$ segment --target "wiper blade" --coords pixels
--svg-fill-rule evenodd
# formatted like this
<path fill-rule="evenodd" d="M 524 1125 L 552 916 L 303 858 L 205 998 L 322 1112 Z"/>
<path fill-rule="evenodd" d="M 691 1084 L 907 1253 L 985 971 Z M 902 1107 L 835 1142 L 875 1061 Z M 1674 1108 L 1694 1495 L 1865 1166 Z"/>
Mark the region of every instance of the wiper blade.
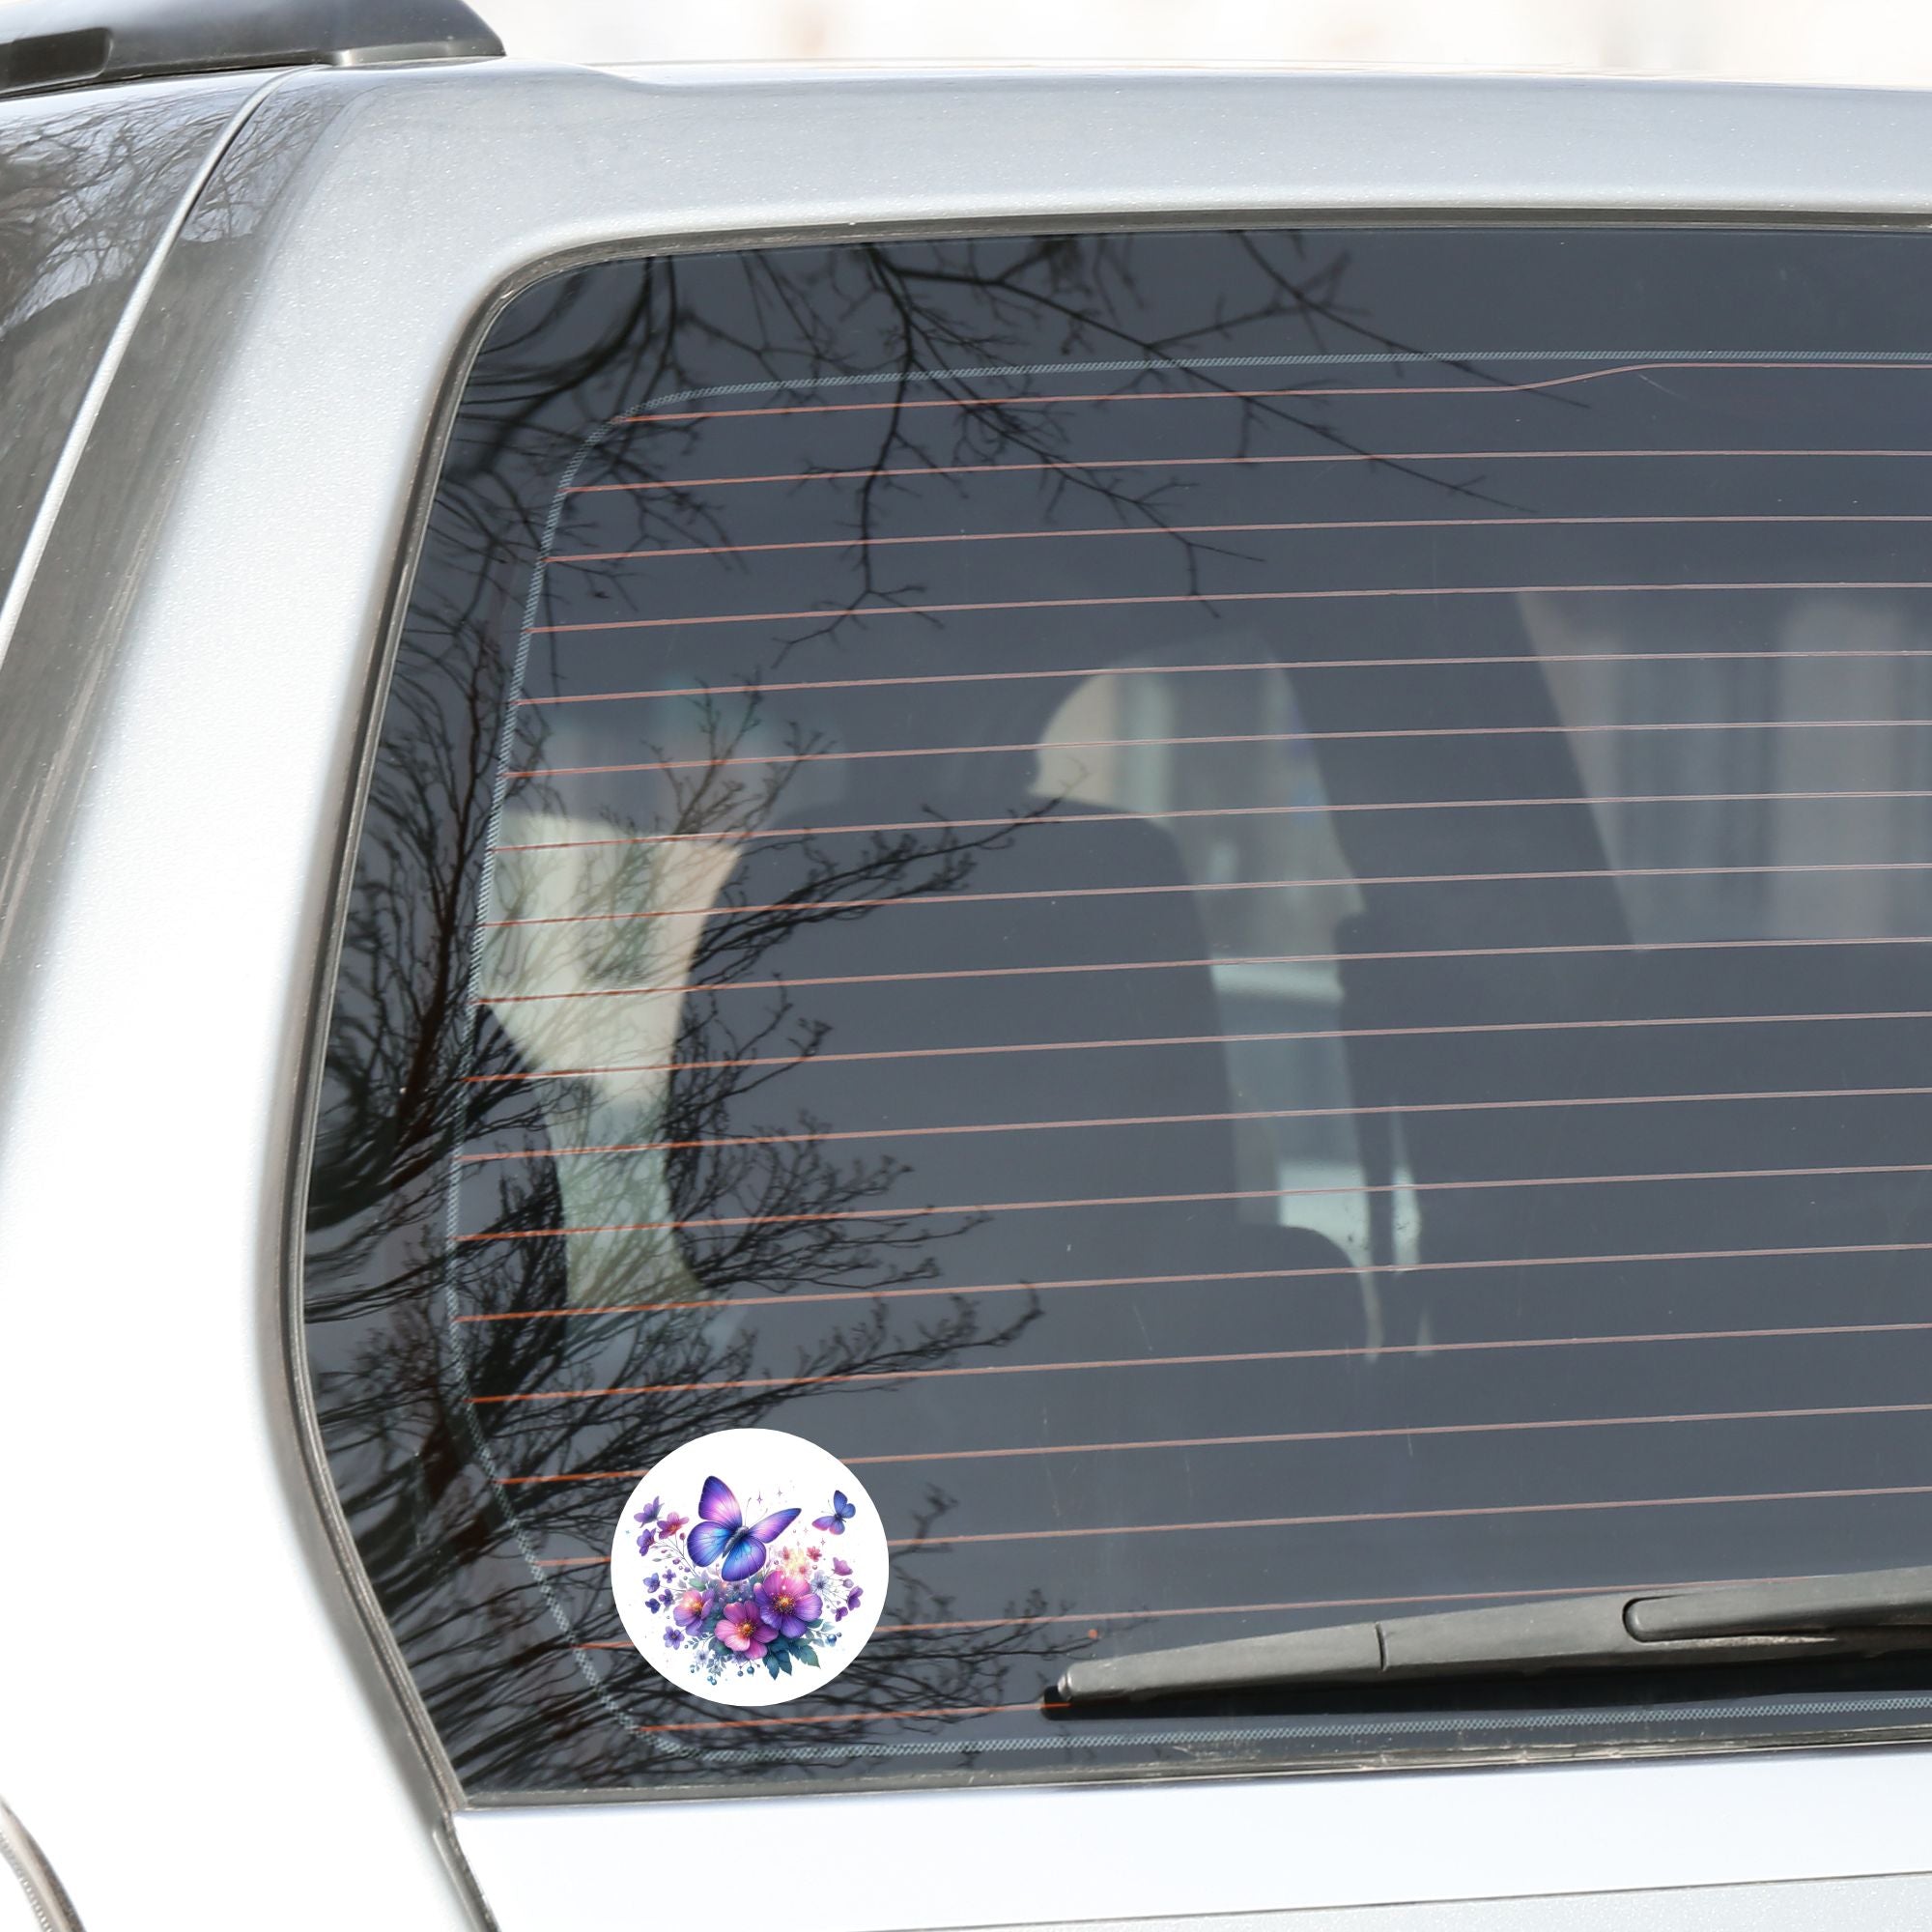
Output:
<path fill-rule="evenodd" d="M 1297 1631 L 1075 1662 L 1059 1679 L 1059 1698 L 1071 1705 L 1287 1687 L 1617 1668 L 1669 1668 L 1932 1648 L 1932 1567 L 1912 1567 L 1812 1578 L 1538 1601 Z"/>

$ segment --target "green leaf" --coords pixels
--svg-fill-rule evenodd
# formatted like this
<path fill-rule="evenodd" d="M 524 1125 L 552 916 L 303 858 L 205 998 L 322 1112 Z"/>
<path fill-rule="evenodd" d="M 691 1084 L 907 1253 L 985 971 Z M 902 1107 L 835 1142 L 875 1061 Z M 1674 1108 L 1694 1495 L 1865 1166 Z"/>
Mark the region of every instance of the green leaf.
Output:
<path fill-rule="evenodd" d="M 789 1647 L 780 1647 L 768 1652 L 768 1660 L 772 1657 L 776 1657 L 779 1668 L 786 1674 L 790 1673 L 792 1668 L 791 1654 Z"/>
<path fill-rule="evenodd" d="M 770 1675 L 776 1680 L 781 1672 L 781 1654 L 773 1650 L 768 1650 L 763 1659 L 764 1665 Z"/>
<path fill-rule="evenodd" d="M 819 1662 L 818 1656 L 812 1646 L 802 1640 L 794 1640 L 792 1646 L 794 1654 L 804 1662 L 816 1666 Z"/>

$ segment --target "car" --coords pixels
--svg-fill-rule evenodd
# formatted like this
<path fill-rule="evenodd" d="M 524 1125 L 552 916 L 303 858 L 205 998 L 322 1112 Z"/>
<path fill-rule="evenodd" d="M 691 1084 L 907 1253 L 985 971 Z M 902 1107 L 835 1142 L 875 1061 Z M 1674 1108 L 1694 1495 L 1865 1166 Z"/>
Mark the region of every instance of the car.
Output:
<path fill-rule="evenodd" d="M 464 5 L 108 8 L 47 0 L 0 15 L 0 1264 L 7 1340 L 0 1848 L 42 1925 L 826 1923 L 846 1932 L 1278 1918 L 1308 1930 L 1917 1925 L 1931 1912 L 1932 1450 L 1927 951 L 1932 948 L 1932 302 L 1923 270 L 1932 98 L 1904 92 L 1251 71 L 574 69 L 512 61 Z"/>

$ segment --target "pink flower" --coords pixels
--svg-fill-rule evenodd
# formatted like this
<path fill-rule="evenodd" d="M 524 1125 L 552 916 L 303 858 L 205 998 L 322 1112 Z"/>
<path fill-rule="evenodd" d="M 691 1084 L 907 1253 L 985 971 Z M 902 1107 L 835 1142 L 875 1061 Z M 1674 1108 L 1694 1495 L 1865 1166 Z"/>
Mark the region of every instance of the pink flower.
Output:
<path fill-rule="evenodd" d="M 677 1596 L 673 1601 L 672 1613 L 676 1623 L 686 1630 L 695 1629 L 703 1623 L 716 1605 L 716 1593 L 709 1588 L 694 1587 Z"/>
<path fill-rule="evenodd" d="M 778 1634 L 789 1638 L 801 1637 L 821 1613 L 821 1599 L 811 1590 L 809 1582 L 786 1571 L 772 1571 L 757 1582 L 754 1593 L 765 1618 Z"/>
<path fill-rule="evenodd" d="M 749 1662 L 756 1662 L 763 1658 L 768 1645 L 781 1634 L 764 1621 L 759 1605 L 751 1598 L 725 1605 L 716 1630 L 716 1636 L 725 1647 Z"/>
<path fill-rule="evenodd" d="M 666 1511 L 659 1521 L 659 1534 L 668 1540 L 687 1525 L 690 1520 L 673 1511 Z"/>

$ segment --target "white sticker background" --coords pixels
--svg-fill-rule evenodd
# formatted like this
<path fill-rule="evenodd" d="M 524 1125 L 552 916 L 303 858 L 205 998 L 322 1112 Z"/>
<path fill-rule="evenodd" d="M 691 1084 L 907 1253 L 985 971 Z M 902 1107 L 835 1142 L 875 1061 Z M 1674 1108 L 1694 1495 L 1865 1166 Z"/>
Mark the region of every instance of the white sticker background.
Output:
<path fill-rule="evenodd" d="M 887 1536 L 869 1495 L 843 1463 L 810 1441 L 775 1430 L 741 1428 L 696 1437 L 660 1460 L 628 1498 L 612 1535 L 611 1583 L 624 1629 L 643 1659 L 674 1688 L 712 1702 L 743 1707 L 770 1706 L 808 1695 L 831 1682 L 858 1656 L 878 1623 L 889 1576 Z M 692 1548 L 707 1482 L 715 1481 L 716 1520 Z M 753 1534 L 761 1522 L 791 1508 L 799 1514 L 766 1543 Z"/>

